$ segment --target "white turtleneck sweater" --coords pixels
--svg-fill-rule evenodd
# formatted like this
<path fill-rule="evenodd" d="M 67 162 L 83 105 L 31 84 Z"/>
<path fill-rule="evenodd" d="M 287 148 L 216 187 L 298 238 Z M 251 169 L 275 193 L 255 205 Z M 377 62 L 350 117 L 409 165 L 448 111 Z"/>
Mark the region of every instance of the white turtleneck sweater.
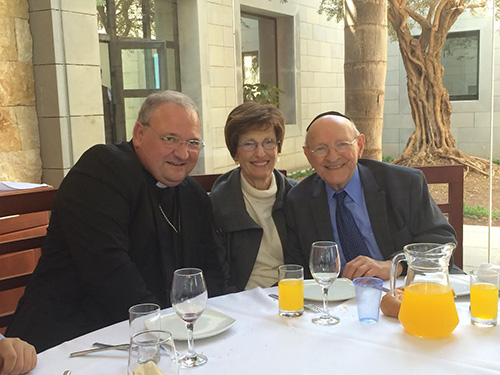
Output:
<path fill-rule="evenodd" d="M 257 257 L 250 277 L 245 289 L 251 289 L 257 287 L 269 287 L 278 282 L 278 267 L 284 263 L 281 241 L 277 229 L 272 216 L 272 209 L 276 199 L 277 187 L 275 177 L 273 172 L 271 184 L 267 190 L 260 190 L 255 188 L 241 175 L 241 181 L 242 191 L 247 211 L 252 219 L 263 229 L 263 235 Z"/>

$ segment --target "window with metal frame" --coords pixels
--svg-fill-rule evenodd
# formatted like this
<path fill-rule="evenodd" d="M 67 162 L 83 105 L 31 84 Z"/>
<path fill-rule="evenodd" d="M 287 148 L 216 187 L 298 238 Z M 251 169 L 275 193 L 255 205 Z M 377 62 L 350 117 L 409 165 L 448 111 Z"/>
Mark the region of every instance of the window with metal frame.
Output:
<path fill-rule="evenodd" d="M 181 91 L 180 78 L 179 47 L 177 17 L 177 0 L 131 0 L 126 2 L 114 0 L 97 0 L 102 79 L 102 89 L 106 134 L 106 143 L 116 143 L 130 139 L 138 111 L 143 101 L 150 93 L 169 89 Z"/>
<path fill-rule="evenodd" d="M 479 62 L 480 30 L 471 30 L 473 31 L 449 32 L 442 51 L 441 61 L 444 68 L 443 82 L 445 87 L 449 92 L 450 100 L 454 101 L 465 100 L 479 100 Z"/>
<path fill-rule="evenodd" d="M 277 105 L 284 112 L 286 123 L 296 123 L 295 67 L 294 26 L 294 20 L 292 16 L 266 13 L 265 15 L 255 13 L 255 9 L 251 12 L 246 11 L 242 6 L 241 19 L 241 47 L 244 102 L 249 100 Z"/>

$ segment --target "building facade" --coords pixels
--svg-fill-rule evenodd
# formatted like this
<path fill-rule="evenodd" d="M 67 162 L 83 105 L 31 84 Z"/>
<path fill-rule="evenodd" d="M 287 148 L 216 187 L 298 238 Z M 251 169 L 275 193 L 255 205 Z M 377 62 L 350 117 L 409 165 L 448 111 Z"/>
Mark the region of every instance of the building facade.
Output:
<path fill-rule="evenodd" d="M 280 97 L 280 106 L 286 117 L 286 136 L 277 168 L 293 171 L 309 166 L 302 152 L 306 126 L 315 115 L 326 110 L 344 111 L 343 57 L 344 53 L 343 25 L 316 13 L 321 0 L 289 0 L 286 4 L 276 0 L 178 0 L 132 1 L 124 19 L 117 16 L 113 0 L 13 0 L 8 4 L 0 1 L 0 22 L 8 32 L 0 36 L 0 180 L 43 182 L 57 186 L 82 153 L 94 144 L 129 140 L 138 109 L 147 94 L 156 90 L 173 89 L 181 91 L 193 98 L 200 108 L 203 138 L 206 144 L 194 173 L 220 173 L 235 167 L 225 145 L 223 131 L 227 115 L 243 98 L 254 84 L 263 81 L 284 91 Z M 477 58 L 479 62 L 477 82 L 468 83 L 469 91 L 477 93 L 477 99 L 453 101 L 452 131 L 461 150 L 482 157 L 488 156 L 489 129 L 493 84 L 493 57 L 491 19 L 464 15 L 454 27 L 454 31 L 479 30 Z M 396 43 L 390 43 L 389 48 L 383 139 L 383 154 L 395 157 L 399 155 L 413 129 L 406 92 L 406 79 Z M 496 150 L 500 150 L 500 138 L 494 133 Z"/>

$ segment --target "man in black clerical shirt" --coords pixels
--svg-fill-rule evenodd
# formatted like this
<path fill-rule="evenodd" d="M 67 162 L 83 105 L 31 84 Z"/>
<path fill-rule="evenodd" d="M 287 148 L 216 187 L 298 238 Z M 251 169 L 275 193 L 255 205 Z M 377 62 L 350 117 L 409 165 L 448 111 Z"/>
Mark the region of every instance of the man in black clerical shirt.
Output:
<path fill-rule="evenodd" d="M 13 320 L 7 330 L 7 336 L 17 336 L 29 342 L 41 351 L 67 340 L 128 318 L 128 307 L 138 303 L 155 302 L 164 307 L 170 306 L 170 289 L 174 270 L 181 267 L 198 267 L 204 271 L 210 296 L 221 294 L 224 280 L 217 257 L 213 238 L 211 205 L 206 193 L 188 174 L 193 170 L 203 144 L 197 108 L 192 100 L 178 92 L 167 91 L 150 95 L 143 104 L 134 127 L 132 140 L 118 145 L 98 145 L 88 149 L 63 180 L 55 200 L 46 240 L 39 263 L 21 300 Z"/>

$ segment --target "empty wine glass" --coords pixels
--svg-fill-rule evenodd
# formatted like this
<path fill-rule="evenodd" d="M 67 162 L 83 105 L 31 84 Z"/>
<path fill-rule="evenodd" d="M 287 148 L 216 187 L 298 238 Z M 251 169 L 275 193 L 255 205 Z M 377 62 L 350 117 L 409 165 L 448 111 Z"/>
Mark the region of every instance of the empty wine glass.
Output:
<path fill-rule="evenodd" d="M 327 241 L 319 241 L 312 244 L 309 265 L 311 274 L 315 280 L 323 289 L 323 311 L 320 315 L 313 318 L 312 323 L 320 325 L 334 325 L 339 323 L 340 319 L 329 314 L 327 300 L 329 287 L 337 278 L 341 268 L 340 258 L 337 244 L 335 242 Z"/>
<path fill-rule="evenodd" d="M 172 306 L 179 317 L 185 322 L 188 333 L 188 350 L 186 354 L 179 359 L 179 365 L 184 368 L 196 367 L 207 363 L 207 357 L 196 353 L 194 349 L 193 329 L 195 322 L 203 312 L 205 308 L 207 300 L 207 290 L 202 270 L 195 268 L 183 268 L 175 271 L 174 274 L 171 295 Z"/>

